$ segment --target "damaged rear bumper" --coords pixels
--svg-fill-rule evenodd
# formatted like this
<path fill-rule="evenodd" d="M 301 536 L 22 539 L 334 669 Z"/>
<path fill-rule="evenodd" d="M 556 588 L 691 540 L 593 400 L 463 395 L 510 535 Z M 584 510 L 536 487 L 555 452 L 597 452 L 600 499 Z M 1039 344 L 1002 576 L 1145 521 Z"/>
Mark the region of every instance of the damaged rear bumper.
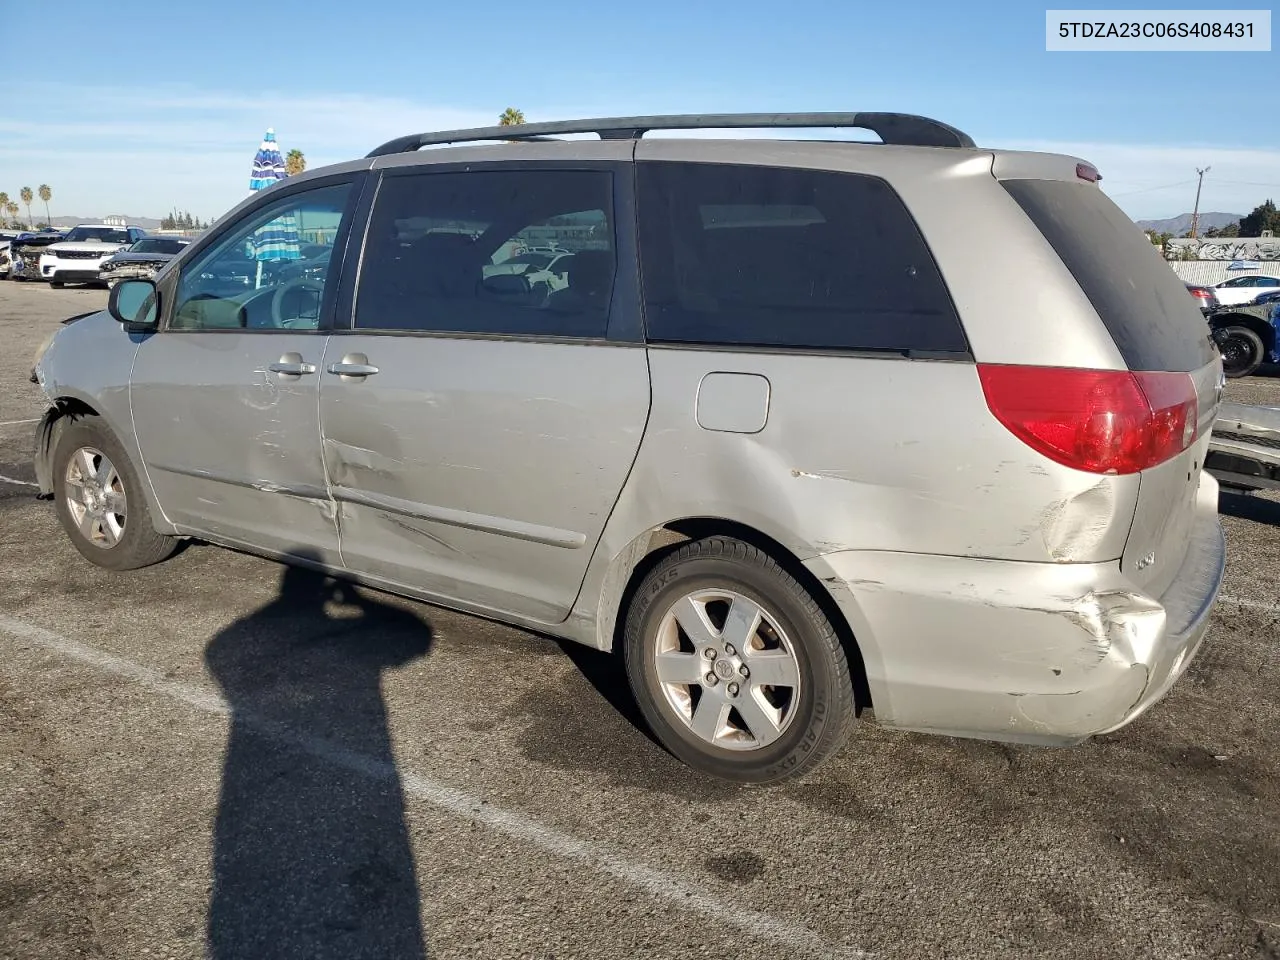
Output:
<path fill-rule="evenodd" d="M 1209 475 L 1202 478 L 1191 542 L 1176 578 L 1161 597 L 1150 596 L 1121 572 L 1119 563 L 1043 564 L 954 557 L 849 551 L 821 556 L 807 562 L 848 618 L 862 652 L 877 722 L 892 728 L 1004 741 L 1065 745 L 1126 726 L 1166 695 L 1188 666 L 1205 636 L 1225 570 L 1225 543 L 1217 512 L 1218 483 Z"/>

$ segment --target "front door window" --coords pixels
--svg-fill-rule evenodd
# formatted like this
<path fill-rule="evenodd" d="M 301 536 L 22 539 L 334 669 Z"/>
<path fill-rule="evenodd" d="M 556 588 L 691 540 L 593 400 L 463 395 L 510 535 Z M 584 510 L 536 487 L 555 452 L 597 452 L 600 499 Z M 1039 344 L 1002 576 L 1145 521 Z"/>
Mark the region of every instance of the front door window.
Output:
<path fill-rule="evenodd" d="M 169 327 L 175 330 L 241 329 L 246 330 L 317 330 L 326 286 L 330 281 L 330 261 L 342 216 L 351 192 L 351 184 L 345 183 L 291 195 L 256 212 L 193 260 L 182 272 Z"/>

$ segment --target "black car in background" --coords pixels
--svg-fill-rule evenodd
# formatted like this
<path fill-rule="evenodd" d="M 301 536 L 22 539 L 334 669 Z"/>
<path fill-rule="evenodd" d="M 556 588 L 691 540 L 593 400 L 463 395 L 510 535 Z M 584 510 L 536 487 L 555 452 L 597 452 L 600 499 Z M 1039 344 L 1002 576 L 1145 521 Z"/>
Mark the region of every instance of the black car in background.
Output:
<path fill-rule="evenodd" d="M 151 279 L 159 269 L 175 257 L 192 242 L 190 238 L 180 237 L 147 237 L 137 241 L 125 250 L 115 254 L 100 264 L 99 279 L 113 287 L 119 280 L 135 278 Z"/>

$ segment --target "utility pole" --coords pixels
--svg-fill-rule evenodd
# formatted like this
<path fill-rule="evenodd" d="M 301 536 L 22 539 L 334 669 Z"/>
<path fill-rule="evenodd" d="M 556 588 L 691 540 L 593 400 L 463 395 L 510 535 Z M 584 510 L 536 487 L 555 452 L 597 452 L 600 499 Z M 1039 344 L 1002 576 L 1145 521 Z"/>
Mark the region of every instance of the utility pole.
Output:
<path fill-rule="evenodd" d="M 1200 199 L 1202 183 L 1204 174 L 1208 172 L 1211 168 L 1207 167 L 1203 169 L 1196 168 L 1199 177 L 1190 233 L 1190 238 L 1195 239 L 1198 235 L 1198 210 Z"/>

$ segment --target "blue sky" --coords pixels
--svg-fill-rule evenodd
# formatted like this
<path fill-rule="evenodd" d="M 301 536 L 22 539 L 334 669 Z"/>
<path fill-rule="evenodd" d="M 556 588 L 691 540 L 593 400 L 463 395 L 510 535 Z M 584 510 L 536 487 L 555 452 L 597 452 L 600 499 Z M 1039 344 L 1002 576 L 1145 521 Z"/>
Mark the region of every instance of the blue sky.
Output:
<path fill-rule="evenodd" d="M 35 57 L 31 71 L 10 68 L 0 118 L 0 191 L 51 184 L 54 216 L 161 215 L 174 206 L 214 218 L 246 195 L 251 159 L 266 126 L 274 126 L 282 147 L 303 149 L 310 167 L 361 155 L 385 139 L 412 131 L 491 123 L 505 106 L 518 106 L 530 120 L 661 112 L 808 110 L 883 110 L 920 113 L 948 121 L 973 135 L 980 145 L 1068 152 L 1094 160 L 1104 173 L 1103 187 L 1134 217 L 1172 216 L 1192 208 L 1197 167 L 1209 166 L 1200 208 L 1244 213 L 1269 196 L 1280 200 L 1280 123 L 1274 122 L 1274 88 L 1280 53 L 1046 53 L 1044 5 L 1026 2 L 967 3 L 657 0 L 636 4 L 560 0 L 550 3 L 299 2 L 237 3 L 62 0 L 54 17 L 30 2 L 9 5 L 3 23 L 8 62 Z"/>

